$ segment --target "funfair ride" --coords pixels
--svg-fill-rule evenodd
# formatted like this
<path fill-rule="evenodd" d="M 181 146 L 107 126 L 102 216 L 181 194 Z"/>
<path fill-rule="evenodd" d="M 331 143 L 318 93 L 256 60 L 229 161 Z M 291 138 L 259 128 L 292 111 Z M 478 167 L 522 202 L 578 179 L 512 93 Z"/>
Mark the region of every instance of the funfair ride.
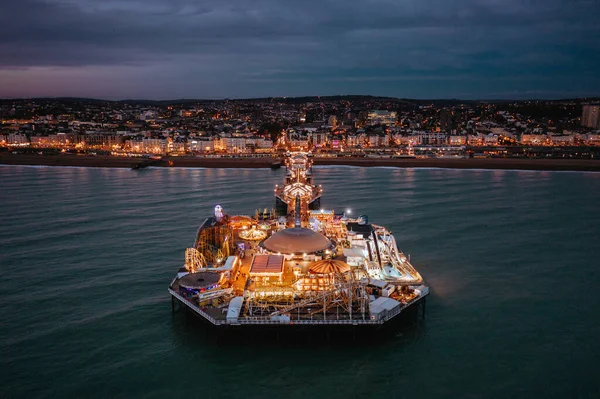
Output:
<path fill-rule="evenodd" d="M 174 305 L 177 301 L 216 326 L 262 325 L 267 324 L 298 325 L 382 325 L 409 307 L 423 302 L 430 290 L 403 252 L 398 249 L 393 235 L 384 227 L 369 223 L 367 217 L 352 218 L 345 214 L 337 214 L 332 210 L 320 209 L 321 187 L 312 184 L 312 160 L 307 153 L 288 153 L 286 160 L 285 185 L 275 187 L 276 207 L 273 211 L 256 212 L 255 216 L 229 216 L 218 204 L 214 209 L 214 214 L 203 222 L 196 235 L 195 245 L 185 251 L 185 264 L 176 275 L 169 287 Z"/>

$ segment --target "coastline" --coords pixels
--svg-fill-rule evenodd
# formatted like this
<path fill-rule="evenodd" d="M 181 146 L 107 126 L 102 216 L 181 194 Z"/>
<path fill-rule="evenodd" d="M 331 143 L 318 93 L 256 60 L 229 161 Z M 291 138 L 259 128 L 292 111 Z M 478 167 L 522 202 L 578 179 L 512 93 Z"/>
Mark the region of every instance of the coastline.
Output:
<path fill-rule="evenodd" d="M 428 168 L 514 170 L 581 171 L 600 172 L 600 160 L 588 159 L 526 159 L 504 158 L 466 159 L 431 158 L 423 159 L 407 158 L 387 159 L 365 158 L 314 158 L 314 165 L 373 167 Z M 97 156 L 87 156 L 66 154 L 56 155 L 14 154 L 3 151 L 0 155 L 0 164 L 11 165 L 56 166 L 99 167 L 130 168 L 144 160 L 138 158 L 96 155 Z M 277 158 L 212 158 L 190 157 L 168 157 L 152 165 L 157 167 L 216 168 L 270 168 L 273 162 L 279 162 Z"/>

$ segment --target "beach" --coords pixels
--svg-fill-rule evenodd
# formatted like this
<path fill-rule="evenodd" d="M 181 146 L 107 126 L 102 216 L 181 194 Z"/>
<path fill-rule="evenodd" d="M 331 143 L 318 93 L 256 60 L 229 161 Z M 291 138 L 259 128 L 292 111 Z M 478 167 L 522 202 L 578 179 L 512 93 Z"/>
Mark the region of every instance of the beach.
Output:
<path fill-rule="evenodd" d="M 427 158 L 423 159 L 411 158 L 353 158 L 349 157 L 337 158 L 322 158 L 314 157 L 314 166 L 330 165 L 336 166 L 381 167 L 418 168 L 486 169 L 517 170 L 596 171 L 600 171 L 600 161 L 593 159 L 543 159 L 521 158 Z M 13 165 L 29 165 L 130 168 L 145 161 L 141 158 L 100 155 L 82 155 L 64 154 L 56 155 L 14 154 L 10 152 L 1 152 L 0 157 L 0 164 Z M 275 163 L 280 163 L 281 159 L 268 157 L 262 158 L 218 158 L 196 157 L 166 157 L 160 161 L 154 162 L 152 166 L 162 167 L 215 168 L 270 168 Z"/>

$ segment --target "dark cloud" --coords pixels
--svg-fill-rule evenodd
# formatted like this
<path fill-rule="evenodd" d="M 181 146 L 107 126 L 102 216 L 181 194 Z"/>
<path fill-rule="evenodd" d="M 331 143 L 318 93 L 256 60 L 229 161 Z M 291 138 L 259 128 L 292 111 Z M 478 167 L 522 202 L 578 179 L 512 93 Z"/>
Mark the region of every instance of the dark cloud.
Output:
<path fill-rule="evenodd" d="M 127 82 L 128 97 L 203 97 L 357 93 L 420 97 L 451 97 L 461 93 L 469 97 L 486 97 L 488 93 L 535 93 L 542 98 L 544 89 L 552 97 L 562 92 L 588 94 L 600 91 L 600 78 L 597 73 L 600 62 L 600 5 L 597 1 L 437 0 L 378 1 L 288 0 L 227 0 L 217 1 L 167 0 L 66 0 L 60 1 L 8 0 L 0 16 L 0 97 L 36 92 L 31 82 L 44 82 L 44 77 L 72 84 L 63 90 L 39 95 L 57 95 L 70 94 L 113 97 L 123 92 L 123 81 Z M 99 76 L 109 77 L 100 89 L 92 81 Z"/>

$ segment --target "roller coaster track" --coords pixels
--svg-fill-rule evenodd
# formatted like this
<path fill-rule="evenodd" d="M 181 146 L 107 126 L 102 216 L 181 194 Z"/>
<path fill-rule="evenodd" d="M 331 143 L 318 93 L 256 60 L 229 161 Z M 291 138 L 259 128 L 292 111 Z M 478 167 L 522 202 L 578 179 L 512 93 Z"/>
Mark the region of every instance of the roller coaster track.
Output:
<path fill-rule="evenodd" d="M 185 252 L 185 266 L 187 270 L 191 272 L 196 272 L 209 267 L 203 254 L 199 252 L 196 248 L 187 248 Z"/>
<path fill-rule="evenodd" d="M 271 316 L 274 316 L 290 312 L 295 309 L 305 307 L 311 304 L 315 303 L 321 306 L 321 301 L 324 302 L 327 300 L 338 297 L 341 297 L 342 292 L 350 292 L 356 288 L 360 288 L 360 284 L 356 282 L 350 282 L 348 283 L 338 284 L 334 286 L 331 290 L 321 293 L 317 295 L 311 296 L 291 305 L 284 307 L 280 309 L 275 312 L 271 313 Z M 360 299 L 361 295 L 357 295 L 356 299 Z"/>
<path fill-rule="evenodd" d="M 387 258 L 393 267 L 400 271 L 404 274 L 410 276 L 415 283 L 422 282 L 422 277 L 406 259 L 403 260 L 396 243 L 395 238 L 392 234 L 385 234 L 386 239 L 380 239 L 379 242 L 383 244 L 381 250 L 383 249 L 382 257 Z"/>

